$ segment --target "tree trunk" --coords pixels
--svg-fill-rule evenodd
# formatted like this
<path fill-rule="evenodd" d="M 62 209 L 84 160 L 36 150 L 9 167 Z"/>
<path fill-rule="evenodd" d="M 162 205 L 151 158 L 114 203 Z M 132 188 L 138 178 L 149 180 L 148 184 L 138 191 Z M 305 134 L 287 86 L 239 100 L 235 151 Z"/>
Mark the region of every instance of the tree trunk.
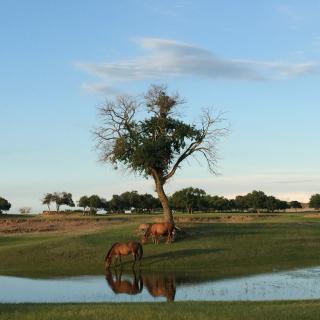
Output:
<path fill-rule="evenodd" d="M 156 191 L 158 195 L 160 201 L 163 208 L 164 218 L 166 222 L 174 223 L 173 215 L 171 211 L 169 206 L 169 202 L 167 197 L 163 188 L 163 184 L 158 176 L 159 175 L 153 174 L 153 179 L 154 177 L 156 187 Z"/>

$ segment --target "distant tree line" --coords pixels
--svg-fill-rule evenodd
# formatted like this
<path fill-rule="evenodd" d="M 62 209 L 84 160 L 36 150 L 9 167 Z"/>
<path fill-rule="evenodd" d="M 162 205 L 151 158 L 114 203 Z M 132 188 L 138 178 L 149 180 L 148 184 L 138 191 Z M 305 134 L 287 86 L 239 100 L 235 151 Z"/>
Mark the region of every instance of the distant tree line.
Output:
<path fill-rule="evenodd" d="M 128 191 L 118 195 L 113 195 L 109 201 L 96 195 L 88 196 L 82 196 L 78 202 L 78 206 L 83 208 L 86 213 L 88 208 L 90 213 L 94 213 L 95 211 L 100 209 L 110 213 L 119 212 L 123 212 L 127 211 L 136 212 L 152 212 L 157 209 L 161 208 L 161 204 L 159 200 L 150 194 L 140 194 L 136 191 Z"/>
<path fill-rule="evenodd" d="M 130 211 L 133 212 L 152 212 L 162 207 L 159 200 L 150 194 L 140 194 L 136 191 L 129 191 L 118 195 L 113 195 L 109 201 L 95 194 L 90 196 L 85 195 L 80 197 L 79 201 L 77 203 L 78 207 L 83 208 L 83 214 L 94 214 L 99 210 L 103 210 L 110 213 Z M 56 192 L 54 193 L 49 193 L 45 194 L 42 200 L 42 204 L 47 205 L 49 213 L 51 210 L 51 205 L 53 202 L 56 206 L 56 212 L 59 212 L 60 206 L 65 205 L 73 208 L 75 205 L 72 199 L 72 194 L 64 192 L 60 193 Z"/>
<path fill-rule="evenodd" d="M 196 188 L 189 187 L 176 192 L 170 197 L 170 202 L 172 207 L 177 210 L 180 210 L 191 213 L 194 211 L 221 212 L 228 212 L 233 211 L 242 212 L 246 211 L 259 212 L 264 211 L 271 212 L 288 209 L 289 208 L 302 208 L 301 202 L 293 201 L 289 203 L 276 198 L 273 196 L 267 196 L 263 191 L 253 191 L 243 196 L 240 195 L 235 197 L 235 199 L 228 199 L 224 197 L 208 195 L 204 190 Z"/>
<path fill-rule="evenodd" d="M 202 189 L 190 187 L 175 192 L 169 198 L 170 207 L 176 211 L 179 211 L 191 213 L 195 211 L 210 212 L 268 212 L 283 211 L 289 208 L 293 208 L 297 209 L 302 208 L 301 202 L 296 201 L 286 202 L 275 197 L 266 195 L 263 191 L 254 191 L 242 196 L 237 196 L 233 199 L 228 199 L 221 196 L 213 196 L 208 194 Z M 95 214 L 98 210 L 102 210 L 107 213 L 140 212 L 149 213 L 157 211 L 161 211 L 161 202 L 151 194 L 140 194 L 136 191 L 128 191 L 118 195 L 113 195 L 111 199 L 107 200 L 95 194 L 90 196 L 85 195 L 81 197 L 77 203 L 78 207 L 83 208 L 83 214 Z M 75 206 L 70 193 L 63 192 L 59 193 L 55 192 L 54 194 L 49 193 L 44 196 L 42 203 L 48 206 L 50 212 L 50 203 L 55 203 L 57 213 L 61 205 L 66 205 L 71 207 Z"/>
<path fill-rule="evenodd" d="M 212 195 L 207 194 L 203 189 L 190 187 L 179 190 L 173 193 L 169 198 L 170 207 L 176 211 L 179 211 L 191 213 L 195 211 L 212 212 L 268 212 L 283 211 L 290 208 L 298 210 L 302 208 L 302 204 L 298 201 L 286 202 L 275 197 L 266 195 L 263 191 L 253 191 L 245 195 L 239 195 L 232 199 L 228 199 L 222 196 Z M 140 194 L 136 191 L 128 191 L 118 195 L 113 195 L 111 199 L 107 200 L 97 195 L 86 196 L 82 196 L 77 203 L 77 206 L 83 208 L 83 214 L 95 214 L 98 210 L 102 210 L 108 213 L 119 213 L 128 211 L 133 212 L 151 213 L 152 212 L 161 211 L 161 204 L 159 199 L 150 194 Z M 55 192 L 45 194 L 42 200 L 42 204 L 47 206 L 49 211 L 51 211 L 51 206 L 55 205 L 56 212 L 60 212 L 60 206 L 76 207 L 72 198 L 72 194 L 67 192 Z M 320 211 L 320 194 L 315 194 L 310 197 L 309 207 Z M 6 199 L 0 196 L 0 215 L 11 208 L 11 203 Z M 19 209 L 20 213 L 25 214 L 32 212 L 30 207 L 24 207 Z"/>

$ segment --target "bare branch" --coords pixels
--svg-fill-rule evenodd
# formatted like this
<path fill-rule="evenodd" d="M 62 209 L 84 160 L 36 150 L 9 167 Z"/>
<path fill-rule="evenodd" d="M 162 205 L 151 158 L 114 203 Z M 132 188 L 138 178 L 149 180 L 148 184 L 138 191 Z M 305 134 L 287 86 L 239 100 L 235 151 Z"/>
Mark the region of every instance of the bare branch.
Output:
<path fill-rule="evenodd" d="M 215 116 L 213 116 L 213 111 L 210 109 L 205 109 L 202 113 L 200 129 L 200 135 L 196 141 L 191 142 L 181 155 L 178 158 L 167 175 L 164 177 L 165 181 L 166 181 L 172 177 L 180 166 L 183 161 L 191 155 L 200 154 L 203 156 L 206 161 L 208 168 L 210 172 L 215 174 L 215 168 L 217 161 L 217 145 L 219 138 L 226 135 L 228 132 L 228 128 L 220 127 L 220 123 L 224 121 L 223 113 L 219 113 Z"/>
<path fill-rule="evenodd" d="M 100 154 L 100 160 L 105 161 L 110 160 L 113 152 L 114 144 L 117 139 L 127 135 L 131 135 L 132 126 L 134 125 L 134 117 L 139 106 L 136 100 L 129 96 L 124 95 L 117 97 L 116 103 L 108 101 L 103 105 L 98 108 L 98 117 L 101 125 L 93 130 L 93 135 L 96 142 L 96 147 Z"/>

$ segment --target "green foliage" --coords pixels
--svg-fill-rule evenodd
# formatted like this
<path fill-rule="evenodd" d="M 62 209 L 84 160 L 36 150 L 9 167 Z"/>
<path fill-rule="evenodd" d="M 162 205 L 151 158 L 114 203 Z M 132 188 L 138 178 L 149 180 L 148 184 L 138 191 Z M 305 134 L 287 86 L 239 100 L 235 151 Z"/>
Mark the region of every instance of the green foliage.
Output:
<path fill-rule="evenodd" d="M 246 200 L 249 207 L 256 210 L 265 209 L 267 208 L 267 197 L 264 192 L 255 190 L 250 193 L 246 195 Z"/>
<path fill-rule="evenodd" d="M 208 196 L 207 199 L 207 208 L 212 211 L 229 211 L 234 209 L 233 205 L 234 206 L 235 205 L 234 201 L 226 199 L 226 198 L 219 196 Z"/>
<path fill-rule="evenodd" d="M 188 213 L 192 213 L 194 211 L 192 210 L 197 210 L 201 209 L 204 205 L 204 204 L 206 193 L 204 190 L 196 188 L 190 187 L 189 187 L 176 192 L 170 197 L 170 202 L 173 207 L 177 209 L 181 209 L 184 210 L 185 208 Z"/>
<path fill-rule="evenodd" d="M 309 203 L 310 208 L 313 208 L 318 210 L 319 208 L 320 210 L 320 194 L 315 194 L 311 196 Z"/>
<path fill-rule="evenodd" d="M 84 208 L 84 212 L 86 213 L 86 208 L 90 208 L 89 213 L 92 214 L 96 214 L 97 210 L 102 209 L 107 209 L 107 201 L 103 198 L 102 198 L 97 195 L 91 195 L 90 197 L 86 196 L 82 196 L 79 200 L 77 205 Z"/>
<path fill-rule="evenodd" d="M 4 198 L 0 197 L 0 214 L 4 212 L 2 211 L 8 211 L 11 207 L 11 203 L 7 200 Z"/>
<path fill-rule="evenodd" d="M 29 207 L 23 207 L 19 209 L 20 214 L 29 214 L 31 212 L 31 208 Z"/>
<path fill-rule="evenodd" d="M 133 121 L 128 125 L 130 129 L 115 140 L 114 145 L 110 159 L 116 166 L 122 163 L 127 167 L 139 172 L 146 176 L 150 175 L 152 169 L 156 171 L 163 180 L 169 172 L 174 161 L 186 147 L 187 143 L 190 143 L 202 140 L 201 131 L 190 125 L 171 117 L 166 113 L 164 114 L 157 114 L 138 122 Z"/>
<path fill-rule="evenodd" d="M 44 204 L 48 206 L 49 212 L 50 210 L 50 205 L 53 201 L 56 205 L 56 207 L 58 213 L 61 205 L 66 205 L 72 207 L 76 206 L 75 205 L 72 199 L 72 195 L 71 193 L 63 192 L 56 192 L 54 193 L 47 193 L 42 200 L 42 204 Z"/>
<path fill-rule="evenodd" d="M 79 199 L 78 204 L 78 206 L 83 208 L 84 210 L 85 211 L 87 207 L 91 206 L 90 205 L 89 202 L 89 198 L 87 196 L 83 196 Z"/>
<path fill-rule="evenodd" d="M 243 196 L 236 196 L 235 199 L 228 199 L 221 196 L 211 195 L 206 194 L 204 190 L 194 188 L 190 187 L 176 192 L 170 197 L 170 203 L 175 209 L 186 210 L 189 212 L 196 210 L 221 212 L 236 211 L 258 211 L 265 210 L 263 211 L 273 212 L 277 210 L 286 210 L 289 206 L 287 202 L 278 199 L 273 196 L 267 196 L 263 191 L 254 191 Z"/>
<path fill-rule="evenodd" d="M 292 201 L 289 203 L 289 207 L 292 208 L 296 209 L 300 209 L 302 208 L 302 204 L 298 201 Z"/>
<path fill-rule="evenodd" d="M 107 207 L 110 211 L 117 212 L 122 212 L 126 210 L 132 210 L 140 212 L 150 212 L 157 208 L 161 207 L 159 200 L 155 198 L 150 194 L 140 194 L 136 191 L 128 191 L 118 195 L 113 195 L 111 200 L 107 202 Z"/>
<path fill-rule="evenodd" d="M 48 207 L 49 212 L 50 210 L 50 204 L 54 201 L 53 196 L 54 195 L 50 193 L 46 193 L 48 194 L 45 194 L 42 200 L 42 204 L 45 205 L 49 206 Z"/>
<path fill-rule="evenodd" d="M 165 86 L 151 86 L 142 103 L 126 96 L 121 96 L 114 102 L 109 101 L 100 109 L 100 116 L 102 125 L 95 130 L 94 134 L 97 141 L 97 148 L 100 152 L 101 161 L 113 164 L 115 168 L 121 166 L 143 175 L 154 179 L 158 195 L 161 202 L 166 220 L 173 222 L 173 218 L 163 186 L 175 173 L 177 169 L 181 167 L 181 163 L 190 156 L 198 154 L 202 155 L 207 163 L 211 172 L 216 163 L 216 144 L 218 137 L 223 135 L 226 130 L 218 128 L 217 124 L 222 120 L 220 115 L 213 119 L 209 111 L 204 111 L 199 126 L 186 123 L 179 119 L 175 110 L 177 106 L 183 102 L 178 95 L 169 95 Z M 144 109 L 146 117 L 142 119 L 135 116 L 139 106 Z"/>

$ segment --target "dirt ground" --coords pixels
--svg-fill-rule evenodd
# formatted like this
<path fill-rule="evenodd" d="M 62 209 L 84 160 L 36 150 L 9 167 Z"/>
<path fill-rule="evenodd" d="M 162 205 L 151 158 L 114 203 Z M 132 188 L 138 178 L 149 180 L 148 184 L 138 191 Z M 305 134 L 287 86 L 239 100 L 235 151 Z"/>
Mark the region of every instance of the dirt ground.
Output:
<path fill-rule="evenodd" d="M 208 218 L 202 217 L 178 217 L 174 220 L 179 223 L 197 222 L 200 223 L 243 223 L 248 222 L 254 219 L 254 217 L 253 216 L 241 215 L 228 215 L 230 216 L 212 217 L 206 217 Z"/>
<path fill-rule="evenodd" d="M 68 219 L 56 217 L 54 218 L 40 217 L 42 218 L 12 219 L 0 219 L 0 234 L 22 234 L 31 233 L 54 232 L 75 232 L 73 231 L 82 232 L 89 232 L 98 230 L 103 228 L 108 222 L 108 221 L 101 219 L 90 219 L 80 218 Z"/>
<path fill-rule="evenodd" d="M 312 213 L 304 215 L 304 217 L 309 218 L 320 218 L 320 213 Z"/>

